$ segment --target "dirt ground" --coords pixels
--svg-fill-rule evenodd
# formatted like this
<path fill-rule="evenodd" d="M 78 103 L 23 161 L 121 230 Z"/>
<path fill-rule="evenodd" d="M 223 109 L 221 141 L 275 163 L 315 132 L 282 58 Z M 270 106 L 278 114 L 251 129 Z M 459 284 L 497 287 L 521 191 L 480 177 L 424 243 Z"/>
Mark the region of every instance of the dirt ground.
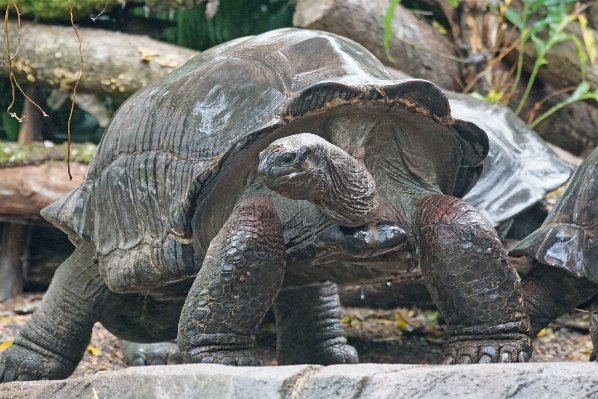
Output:
<path fill-rule="evenodd" d="M 343 323 L 348 342 L 357 348 L 362 363 L 400 363 L 435 364 L 442 360 L 442 344 L 446 338 L 443 332 L 443 325 L 436 311 L 430 310 L 399 308 L 391 310 L 379 310 L 364 308 L 343 308 Z M 543 331 L 534 343 L 533 362 L 571 361 L 587 361 L 592 348 L 588 332 L 589 313 L 574 313 L 556 321 Z M 90 344 L 82 361 L 71 378 L 125 367 L 118 339 L 97 323 L 94 327 Z M 30 313 L 40 301 L 42 294 L 25 294 L 0 303 L 0 353 L 7 348 L 31 315 Z M 276 365 L 274 323 L 266 320 L 257 338 L 259 354 L 263 365 Z"/>

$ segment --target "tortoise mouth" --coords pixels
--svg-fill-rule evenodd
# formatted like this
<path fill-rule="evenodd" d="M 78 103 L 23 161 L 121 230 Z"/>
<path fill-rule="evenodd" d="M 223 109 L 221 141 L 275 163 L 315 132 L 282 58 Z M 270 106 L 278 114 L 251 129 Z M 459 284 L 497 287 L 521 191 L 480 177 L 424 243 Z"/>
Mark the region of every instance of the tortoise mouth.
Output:
<path fill-rule="evenodd" d="M 264 183 L 269 189 L 277 191 L 282 188 L 288 186 L 292 185 L 293 181 L 294 181 L 303 174 L 302 171 L 297 170 L 289 168 L 290 169 L 281 170 L 274 173 L 270 173 L 262 176 Z"/>

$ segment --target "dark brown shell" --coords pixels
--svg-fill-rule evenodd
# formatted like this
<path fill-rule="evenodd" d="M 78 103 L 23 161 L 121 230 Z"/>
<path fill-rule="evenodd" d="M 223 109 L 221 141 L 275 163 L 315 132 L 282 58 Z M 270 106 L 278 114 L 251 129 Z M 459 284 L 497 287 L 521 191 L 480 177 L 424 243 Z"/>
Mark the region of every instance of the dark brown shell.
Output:
<path fill-rule="evenodd" d="M 579 167 L 542 226 L 542 227 L 524 239 L 510 252 L 510 256 L 514 263 L 525 273 L 531 266 L 534 260 L 542 264 L 562 268 L 577 277 L 586 278 L 598 284 L 598 149 L 596 149 Z"/>
<path fill-rule="evenodd" d="M 329 33 L 295 29 L 282 29 L 257 36 L 238 39 L 203 52 L 169 75 L 132 96 L 116 113 L 104 136 L 82 185 L 42 211 L 44 217 L 70 234 L 92 243 L 100 256 L 110 257 L 115 265 L 130 262 L 149 265 L 138 273 L 176 278 L 197 273 L 197 264 L 212 237 L 226 219 L 243 188 L 238 182 L 246 179 L 257 158 L 257 152 L 279 137 L 274 133 L 279 128 L 301 117 L 341 106 L 372 102 L 409 109 L 412 114 L 432 120 L 439 129 L 452 131 L 462 148 L 450 177 L 440 182 L 440 189 L 447 194 L 462 195 L 472 186 L 481 171 L 481 162 L 488 150 L 487 136 L 473 124 L 452 119 L 447 98 L 434 84 L 422 80 L 396 81 L 372 54 L 353 41 Z M 202 248 L 192 248 L 193 223 L 209 226 L 206 237 L 198 237 Z M 215 202 L 221 203 L 216 216 L 210 205 Z"/>

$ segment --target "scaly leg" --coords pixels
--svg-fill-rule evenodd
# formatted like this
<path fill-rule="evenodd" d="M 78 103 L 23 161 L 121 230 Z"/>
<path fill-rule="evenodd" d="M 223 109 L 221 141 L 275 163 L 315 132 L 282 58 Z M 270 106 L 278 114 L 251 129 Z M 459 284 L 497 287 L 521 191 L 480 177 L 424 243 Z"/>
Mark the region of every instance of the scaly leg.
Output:
<path fill-rule="evenodd" d="M 536 264 L 522 280 L 522 285 L 526 311 L 530 318 L 532 336 L 534 336 L 551 322 L 583 303 L 591 299 L 598 291 L 598 285 L 584 278 L 577 278 L 564 270 L 546 265 Z"/>
<path fill-rule="evenodd" d="M 326 365 L 335 364 L 358 363 L 358 356 L 356 350 L 347 343 L 340 320 L 341 315 L 340 306 L 336 285 L 331 283 L 323 284 L 290 290 L 281 292 L 274 303 L 277 331 L 277 349 L 278 361 L 280 365 L 298 364 L 319 364 Z"/>
<path fill-rule="evenodd" d="M 254 336 L 264 315 L 271 306 L 280 289 L 284 275 L 285 251 L 280 220 L 270 200 L 265 197 L 258 197 L 244 201 L 234 209 L 228 220 L 210 244 L 201 269 L 196 278 L 185 303 L 179 324 L 178 344 L 186 363 L 215 363 L 237 365 L 259 365 L 255 347 Z"/>
<path fill-rule="evenodd" d="M 44 296 L 41 306 L 34 312 L 31 318 L 25 325 L 11 347 L 5 350 L 0 356 L 0 382 L 20 381 L 46 379 L 62 379 L 68 377 L 73 372 L 80 361 L 89 342 L 93 325 L 98 319 L 101 308 L 110 291 L 99 274 L 98 267 L 93 261 L 94 251 L 88 244 L 82 243 L 58 269 L 47 292 Z"/>
<path fill-rule="evenodd" d="M 468 204 L 454 197 L 433 194 L 421 202 L 420 211 L 422 270 L 428 289 L 447 323 L 451 337 L 447 343 L 445 363 L 496 362 L 527 362 L 532 353 L 529 318 L 525 312 L 519 279 L 516 272 L 509 264 L 506 253 L 492 225 Z"/>

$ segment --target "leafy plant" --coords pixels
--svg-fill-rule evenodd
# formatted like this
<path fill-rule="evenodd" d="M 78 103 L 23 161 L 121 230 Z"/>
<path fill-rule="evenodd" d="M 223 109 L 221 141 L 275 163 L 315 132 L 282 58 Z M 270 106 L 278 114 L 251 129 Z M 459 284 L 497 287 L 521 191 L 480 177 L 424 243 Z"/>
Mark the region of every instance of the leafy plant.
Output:
<path fill-rule="evenodd" d="M 589 93 L 589 83 L 585 80 L 586 72 L 584 64 L 589 59 L 592 65 L 596 60 L 595 45 L 593 36 L 587 28 L 587 19 L 581 13 L 585 7 L 573 4 L 572 0 L 557 1 L 553 0 L 523 0 L 524 4 L 523 12 L 518 16 L 512 9 L 507 9 L 506 18 L 516 26 L 522 36 L 519 47 L 519 58 L 517 68 L 517 74 L 511 90 L 515 91 L 520 78 L 523 64 L 523 56 L 526 43 L 531 40 L 536 48 L 536 57 L 533 68 L 524 93 L 515 112 L 520 114 L 540 68 L 548 63 L 545 57 L 552 47 L 558 43 L 570 40 L 575 44 L 580 64 L 582 82 L 569 98 L 561 103 L 559 108 L 554 109 L 551 113 L 573 102 L 581 100 Z M 565 33 L 566 27 L 574 21 L 579 21 L 583 34 L 585 49 L 576 35 Z M 531 28 L 527 28 L 526 23 L 531 14 L 537 11 L 544 7 L 545 17 L 532 24 Z M 548 28 L 545 40 L 539 35 Z M 546 116 L 542 115 L 538 120 L 543 120 Z"/>
<path fill-rule="evenodd" d="M 505 103 L 515 94 L 523 72 L 525 48 L 531 39 L 537 53 L 533 67 L 524 92 L 516 108 L 516 114 L 520 113 L 527 99 L 541 67 L 547 64 L 546 54 L 557 44 L 569 40 L 573 42 L 576 48 L 580 66 L 581 81 L 568 98 L 554 106 L 534 120 L 528 122 L 532 128 L 558 110 L 574 102 L 591 99 L 598 101 L 598 90 L 592 91 L 589 83 L 586 79 L 585 63 L 589 61 L 593 65 L 596 60 L 596 46 L 592 32 L 587 27 L 587 19 L 582 13 L 589 5 L 580 6 L 575 0 L 521 0 L 524 9 L 518 10 L 511 4 L 511 0 L 499 0 L 490 3 L 489 8 L 499 15 L 501 21 L 505 19 L 512 24 L 519 34 L 519 39 L 509 42 L 512 36 L 503 31 L 503 24 L 499 22 L 497 36 L 504 39 L 496 48 L 491 50 L 496 55 L 488 60 L 486 68 L 469 83 L 464 91 L 469 91 L 478 79 L 482 78 L 510 52 L 518 48 L 518 60 L 512 71 L 515 75 L 513 80 L 505 84 L 505 79 L 490 83 L 488 94 L 472 93 L 474 97 L 490 102 Z M 384 19 L 385 36 L 383 41 L 388 56 L 390 39 L 392 35 L 391 24 L 395 9 L 400 0 L 391 0 Z M 583 44 L 577 36 L 566 32 L 567 27 L 576 21 L 579 23 L 582 33 Z M 449 0 L 455 8 L 458 0 Z"/>
<path fill-rule="evenodd" d="M 240 37 L 262 33 L 271 30 L 284 27 L 292 27 L 292 17 L 294 10 L 294 0 L 221 0 L 217 11 L 211 19 L 206 16 L 206 4 L 200 4 L 189 10 L 176 11 L 173 16 L 166 13 L 159 14 L 159 18 L 166 19 L 173 17 L 175 26 L 158 38 L 178 45 L 201 51 L 230 40 Z"/>

